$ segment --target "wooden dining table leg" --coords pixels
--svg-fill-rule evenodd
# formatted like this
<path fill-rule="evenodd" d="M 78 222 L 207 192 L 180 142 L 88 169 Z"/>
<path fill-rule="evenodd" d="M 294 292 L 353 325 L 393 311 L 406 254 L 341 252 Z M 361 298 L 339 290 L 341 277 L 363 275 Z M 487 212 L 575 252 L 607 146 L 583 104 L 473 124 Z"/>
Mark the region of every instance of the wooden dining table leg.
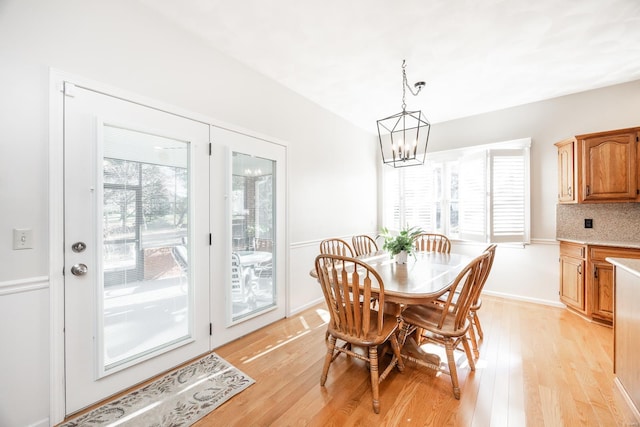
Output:
<path fill-rule="evenodd" d="M 436 372 L 440 370 L 440 365 L 441 361 L 440 357 L 436 354 L 426 352 L 420 348 L 414 337 L 414 333 L 416 328 L 411 325 L 405 323 L 400 330 L 399 344 L 401 347 L 401 356 L 406 360 L 427 368 Z"/>

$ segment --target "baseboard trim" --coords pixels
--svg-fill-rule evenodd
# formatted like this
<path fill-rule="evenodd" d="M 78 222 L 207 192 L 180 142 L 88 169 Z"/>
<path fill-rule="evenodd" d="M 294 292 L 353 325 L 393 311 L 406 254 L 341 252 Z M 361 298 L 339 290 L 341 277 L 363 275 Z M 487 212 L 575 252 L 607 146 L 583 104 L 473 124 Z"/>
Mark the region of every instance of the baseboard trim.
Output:
<path fill-rule="evenodd" d="M 493 296 L 511 300 L 519 301 L 549 306 L 560 308 L 565 308 L 565 305 L 557 301 L 552 301 L 534 298 L 524 297 L 519 296 L 511 294 L 490 291 L 488 290 L 483 290 L 483 295 Z"/>
<path fill-rule="evenodd" d="M 50 418 L 45 418 L 29 425 L 28 427 L 48 427 L 50 426 L 49 419 Z"/>
<path fill-rule="evenodd" d="M 296 308 L 295 310 L 291 311 L 287 317 L 291 317 L 301 312 L 318 304 L 324 302 L 324 298 L 319 298 L 302 306 Z"/>
<path fill-rule="evenodd" d="M 624 400 L 627 404 L 636 419 L 637 423 L 640 424 L 640 412 L 631 399 L 624 386 L 619 380 L 619 378 L 615 377 L 614 381 Z"/>
<path fill-rule="evenodd" d="M 38 276 L 38 277 L 0 282 L 0 296 L 33 291 L 41 289 L 45 289 L 49 287 L 49 276 Z"/>

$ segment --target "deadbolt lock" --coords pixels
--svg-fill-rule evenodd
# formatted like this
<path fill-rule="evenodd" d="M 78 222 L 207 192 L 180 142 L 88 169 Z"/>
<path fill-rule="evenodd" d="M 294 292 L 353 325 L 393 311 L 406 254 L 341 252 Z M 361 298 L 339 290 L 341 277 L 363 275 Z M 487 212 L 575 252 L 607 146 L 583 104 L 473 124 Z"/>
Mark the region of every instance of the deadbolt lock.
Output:
<path fill-rule="evenodd" d="M 80 241 L 75 243 L 71 246 L 72 250 L 77 253 L 83 252 L 86 248 L 87 247 L 85 243 Z"/>

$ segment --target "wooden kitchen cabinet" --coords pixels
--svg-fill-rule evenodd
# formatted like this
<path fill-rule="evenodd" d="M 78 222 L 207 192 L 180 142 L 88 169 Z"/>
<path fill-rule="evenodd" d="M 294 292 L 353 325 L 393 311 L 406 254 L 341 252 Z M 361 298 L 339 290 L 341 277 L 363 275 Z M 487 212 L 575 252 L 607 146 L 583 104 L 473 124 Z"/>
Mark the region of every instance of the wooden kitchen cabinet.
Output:
<path fill-rule="evenodd" d="M 607 257 L 640 259 L 640 249 L 593 245 L 586 245 L 572 242 L 560 241 L 560 300 L 569 308 L 597 322 L 609 325 L 613 323 L 614 309 L 614 296 L 615 292 L 613 266 L 606 261 Z"/>
<path fill-rule="evenodd" d="M 558 148 L 558 201 L 561 203 L 571 203 L 576 201 L 575 189 L 576 175 L 575 176 L 576 167 L 575 163 L 577 160 L 577 141 L 573 138 L 564 140 L 555 144 Z"/>
<path fill-rule="evenodd" d="M 605 260 L 608 257 L 618 257 L 625 258 L 640 259 L 640 250 L 636 249 L 599 246 L 589 246 L 588 257 L 588 264 L 589 276 L 586 280 L 586 288 L 589 295 L 587 299 L 591 301 L 590 308 L 591 317 L 597 320 L 607 323 L 612 323 L 613 319 L 614 301 L 613 296 L 615 291 L 614 282 L 613 266 Z"/>
<path fill-rule="evenodd" d="M 585 312 L 585 285 L 583 272 L 585 271 L 585 254 L 586 246 L 567 242 L 560 242 L 560 256 L 559 260 L 560 266 L 560 300 L 568 306 L 580 312 Z"/>
<path fill-rule="evenodd" d="M 640 154 L 637 146 L 640 134 L 640 128 L 629 128 L 618 130 L 580 135 L 559 142 L 555 144 L 558 149 L 558 203 L 584 203 L 640 201 L 638 190 L 640 186 Z"/>
<path fill-rule="evenodd" d="M 636 134 L 636 163 L 637 173 L 636 171 L 637 179 L 637 190 L 636 201 L 640 203 L 640 129 Z"/>
<path fill-rule="evenodd" d="M 583 197 L 584 201 L 599 200 L 632 200 L 636 198 L 638 177 L 636 163 L 636 149 L 637 129 L 623 130 L 601 134 L 589 135 L 579 137 L 582 154 L 582 187 L 584 192 Z"/>

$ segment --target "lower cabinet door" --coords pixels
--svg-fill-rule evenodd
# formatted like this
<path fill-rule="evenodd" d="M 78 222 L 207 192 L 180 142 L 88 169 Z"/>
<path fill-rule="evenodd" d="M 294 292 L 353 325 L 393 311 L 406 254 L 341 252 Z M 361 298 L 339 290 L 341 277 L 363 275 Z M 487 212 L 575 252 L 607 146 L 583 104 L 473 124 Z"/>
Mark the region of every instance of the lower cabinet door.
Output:
<path fill-rule="evenodd" d="M 584 287 L 584 282 L 583 273 L 584 272 L 584 260 L 566 256 L 560 256 L 560 275 L 561 279 L 560 294 L 560 298 L 562 302 L 571 307 L 580 311 L 584 312 L 585 308 Z"/>
<path fill-rule="evenodd" d="M 604 262 L 593 262 L 593 274 L 592 281 L 593 285 L 592 294 L 592 317 L 611 322 L 613 321 L 613 294 L 614 290 L 613 267 L 610 263 Z"/>

